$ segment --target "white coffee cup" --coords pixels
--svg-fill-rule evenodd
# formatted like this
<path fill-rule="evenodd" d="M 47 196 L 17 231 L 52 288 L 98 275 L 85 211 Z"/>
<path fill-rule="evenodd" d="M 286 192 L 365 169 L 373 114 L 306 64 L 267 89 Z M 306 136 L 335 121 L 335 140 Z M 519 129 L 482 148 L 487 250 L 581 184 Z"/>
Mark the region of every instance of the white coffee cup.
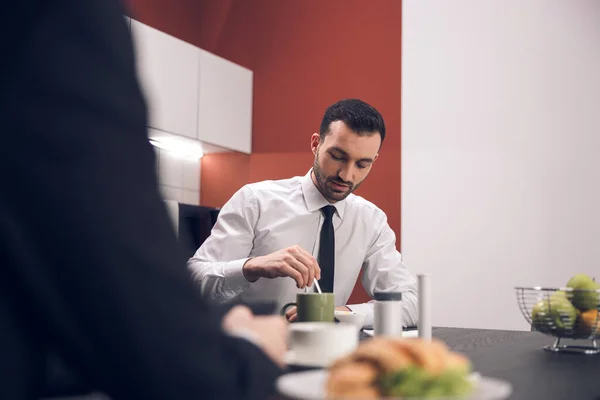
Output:
<path fill-rule="evenodd" d="M 351 324 L 339 324 L 324 322 L 298 322 L 289 324 L 289 343 L 290 351 L 293 355 L 291 362 L 301 364 L 327 366 L 337 359 L 350 353 L 355 350 L 358 345 L 358 334 L 356 328 Z"/>

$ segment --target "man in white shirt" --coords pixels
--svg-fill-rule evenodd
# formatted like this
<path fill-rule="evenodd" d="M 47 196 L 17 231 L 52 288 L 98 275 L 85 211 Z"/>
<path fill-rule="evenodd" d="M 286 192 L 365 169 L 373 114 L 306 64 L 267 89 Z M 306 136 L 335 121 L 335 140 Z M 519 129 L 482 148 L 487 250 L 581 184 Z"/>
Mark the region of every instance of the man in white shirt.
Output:
<path fill-rule="evenodd" d="M 362 269 L 362 284 L 371 298 L 377 292 L 402 292 L 404 326 L 417 325 L 417 300 L 415 278 L 402 262 L 402 258 L 395 246 L 395 234 L 389 226 L 384 212 L 372 203 L 352 193 L 368 175 L 377 157 L 385 136 L 385 123 L 376 109 L 361 100 L 351 99 L 337 102 L 326 110 L 318 133 L 311 136 L 311 149 L 315 157 L 313 168 L 304 176 L 275 181 L 266 181 L 245 185 L 223 206 L 210 236 L 187 263 L 206 298 L 222 302 L 238 299 L 244 301 L 276 301 L 279 306 L 294 300 L 297 292 L 314 291 L 313 282 L 316 278 L 324 292 L 334 292 L 337 309 L 346 309 L 367 314 L 365 327 L 373 324 L 373 303 L 346 305 Z M 295 320 L 295 308 L 287 313 L 288 320 Z"/>

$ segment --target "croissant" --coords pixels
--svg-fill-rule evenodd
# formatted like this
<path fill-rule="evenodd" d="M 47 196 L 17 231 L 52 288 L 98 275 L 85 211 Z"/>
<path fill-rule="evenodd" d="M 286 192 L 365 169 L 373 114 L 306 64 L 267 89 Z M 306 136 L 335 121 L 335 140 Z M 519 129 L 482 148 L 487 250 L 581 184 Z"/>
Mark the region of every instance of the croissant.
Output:
<path fill-rule="evenodd" d="M 361 344 L 354 352 L 334 362 L 330 367 L 326 388 L 328 398 L 350 398 L 373 399 L 389 395 L 420 396 L 438 392 L 447 395 L 463 394 L 470 389 L 467 376 L 470 371 L 470 362 L 465 356 L 451 351 L 446 344 L 438 340 L 427 341 L 419 339 L 374 338 Z"/>

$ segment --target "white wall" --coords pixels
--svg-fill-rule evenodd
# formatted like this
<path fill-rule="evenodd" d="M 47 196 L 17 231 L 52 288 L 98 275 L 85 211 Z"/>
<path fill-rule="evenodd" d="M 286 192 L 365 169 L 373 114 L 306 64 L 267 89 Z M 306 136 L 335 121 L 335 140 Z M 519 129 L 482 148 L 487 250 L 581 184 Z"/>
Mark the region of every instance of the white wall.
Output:
<path fill-rule="evenodd" d="M 600 276 L 600 162 L 600 0 L 455 0 L 451 1 L 403 0 L 402 94 L 402 250 L 405 262 L 417 272 L 432 272 L 434 276 L 433 321 L 434 325 L 507 329 L 529 329 L 518 309 L 514 286 L 563 286 L 571 275 L 579 271 Z"/>

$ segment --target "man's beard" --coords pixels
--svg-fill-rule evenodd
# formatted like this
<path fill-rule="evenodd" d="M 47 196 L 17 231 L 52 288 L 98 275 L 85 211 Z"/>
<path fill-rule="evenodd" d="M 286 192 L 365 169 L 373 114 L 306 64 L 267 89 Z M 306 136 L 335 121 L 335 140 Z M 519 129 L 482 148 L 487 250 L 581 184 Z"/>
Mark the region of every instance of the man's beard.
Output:
<path fill-rule="evenodd" d="M 315 159 L 313 167 L 313 172 L 315 176 L 317 184 L 317 188 L 322 195 L 330 202 L 335 202 L 343 200 L 361 185 L 362 181 L 354 186 L 351 182 L 345 182 L 337 176 L 327 177 L 320 167 L 318 156 Z M 329 186 L 328 182 L 334 182 L 348 186 L 348 190 L 341 192 L 335 191 Z"/>

